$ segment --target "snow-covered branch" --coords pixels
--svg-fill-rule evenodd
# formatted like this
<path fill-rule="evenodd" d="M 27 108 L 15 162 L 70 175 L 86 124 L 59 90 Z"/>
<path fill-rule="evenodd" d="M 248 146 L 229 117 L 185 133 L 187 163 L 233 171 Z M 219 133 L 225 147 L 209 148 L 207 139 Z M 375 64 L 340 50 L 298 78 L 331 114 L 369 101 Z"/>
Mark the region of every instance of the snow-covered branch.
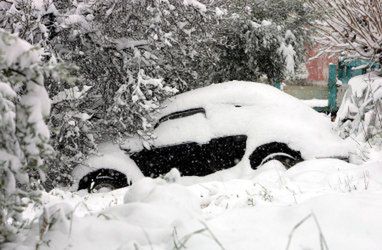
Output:
<path fill-rule="evenodd" d="M 323 13 L 321 20 L 316 21 L 313 25 L 317 28 L 317 41 L 321 44 L 322 50 L 329 53 L 333 53 L 339 50 L 345 53 L 345 56 L 365 59 L 382 62 L 382 19 L 381 15 L 382 9 L 382 0 L 326 0 L 318 1 L 310 0 L 310 6 Z"/>

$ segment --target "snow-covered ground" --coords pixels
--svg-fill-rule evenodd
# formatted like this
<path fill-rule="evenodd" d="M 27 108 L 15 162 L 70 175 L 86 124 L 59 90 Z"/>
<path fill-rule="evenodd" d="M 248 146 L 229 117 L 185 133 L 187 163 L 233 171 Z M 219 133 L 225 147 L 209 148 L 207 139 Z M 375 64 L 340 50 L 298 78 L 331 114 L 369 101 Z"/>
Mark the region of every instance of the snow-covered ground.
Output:
<path fill-rule="evenodd" d="M 288 170 L 277 161 L 268 162 L 259 169 L 248 173 L 243 177 L 240 173 L 240 166 L 206 177 L 194 177 L 180 178 L 175 171 L 163 179 L 144 178 L 130 187 L 107 193 L 91 194 L 84 192 L 73 193 L 60 190 L 54 190 L 43 195 L 43 203 L 46 208 L 43 213 L 41 206 L 30 207 L 25 215 L 31 219 L 42 214 L 40 222 L 36 222 L 23 243 L 26 247 L 17 249 L 59 249 L 174 249 L 348 249 L 380 249 L 382 242 L 382 152 L 373 152 L 371 160 L 362 165 L 354 165 L 335 159 L 312 160 L 303 162 Z"/>
<path fill-rule="evenodd" d="M 326 99 L 327 100 L 317 99 L 311 99 L 309 100 L 302 100 L 302 102 L 303 102 L 310 107 L 327 107 L 328 105 L 328 100 Z"/>

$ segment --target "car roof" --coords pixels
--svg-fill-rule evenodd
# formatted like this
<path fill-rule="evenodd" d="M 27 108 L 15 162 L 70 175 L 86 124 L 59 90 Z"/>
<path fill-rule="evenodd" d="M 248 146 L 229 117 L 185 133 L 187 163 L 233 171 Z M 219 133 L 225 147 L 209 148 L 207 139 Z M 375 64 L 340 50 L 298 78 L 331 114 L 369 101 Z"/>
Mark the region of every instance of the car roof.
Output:
<path fill-rule="evenodd" d="M 219 84 L 215 84 L 180 94 L 169 99 L 164 103 L 164 107 L 161 112 L 162 122 L 154 131 L 155 137 L 152 142 L 154 146 L 159 147 L 166 145 L 175 145 L 187 142 L 193 142 L 201 144 L 206 143 L 214 138 L 236 135 L 244 135 L 248 136 L 246 153 L 249 154 L 259 146 L 267 143 L 276 142 L 285 143 L 293 149 L 300 152 L 305 159 L 335 155 L 346 155 L 349 149 L 342 144 L 342 140 L 332 130 L 332 125 L 327 117 L 315 111 L 301 101 L 269 85 L 251 82 L 233 81 Z M 196 115 L 184 116 L 176 112 L 187 110 Z M 125 147 L 132 148 L 130 141 Z M 176 117 L 166 117 L 169 113 Z"/>
<path fill-rule="evenodd" d="M 276 105 L 287 106 L 301 105 L 301 102 L 297 99 L 287 94 L 286 94 L 274 87 L 263 83 L 239 81 L 231 81 L 229 82 L 214 84 L 193 90 L 180 94 L 174 96 L 165 101 L 162 105 L 162 109 L 160 112 L 160 117 L 162 117 L 175 112 L 183 111 L 198 108 L 204 108 L 211 104 L 223 104 L 241 106 L 246 106 L 257 105 L 261 106 Z"/>

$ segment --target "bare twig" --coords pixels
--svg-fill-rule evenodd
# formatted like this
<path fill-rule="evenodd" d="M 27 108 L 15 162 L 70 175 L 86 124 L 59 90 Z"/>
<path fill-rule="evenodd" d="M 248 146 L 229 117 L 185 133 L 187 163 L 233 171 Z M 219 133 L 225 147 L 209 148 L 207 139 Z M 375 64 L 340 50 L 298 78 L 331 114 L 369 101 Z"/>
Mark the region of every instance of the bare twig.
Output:
<path fill-rule="evenodd" d="M 289 250 L 292 239 L 294 234 L 296 230 L 310 218 L 312 218 L 314 221 L 316 225 L 319 232 L 320 244 L 320 249 L 323 250 L 329 250 L 327 243 L 323 234 L 317 218 L 315 214 L 312 212 L 309 214 L 296 224 L 292 229 L 290 233 L 288 238 L 288 242 L 286 248 L 286 250 Z"/>

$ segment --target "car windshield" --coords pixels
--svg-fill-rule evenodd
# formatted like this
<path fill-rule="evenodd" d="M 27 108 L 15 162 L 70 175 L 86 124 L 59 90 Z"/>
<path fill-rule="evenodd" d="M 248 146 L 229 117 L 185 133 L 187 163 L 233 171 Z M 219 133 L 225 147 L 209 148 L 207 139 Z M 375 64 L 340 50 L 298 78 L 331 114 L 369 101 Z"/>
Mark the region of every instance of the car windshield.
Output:
<path fill-rule="evenodd" d="M 182 118 L 194 115 L 200 113 L 205 115 L 205 109 L 203 108 L 192 108 L 194 109 L 190 109 L 182 111 L 175 112 L 165 116 L 161 117 L 154 127 L 155 128 L 156 128 L 162 123 L 166 121 L 175 119 Z"/>

